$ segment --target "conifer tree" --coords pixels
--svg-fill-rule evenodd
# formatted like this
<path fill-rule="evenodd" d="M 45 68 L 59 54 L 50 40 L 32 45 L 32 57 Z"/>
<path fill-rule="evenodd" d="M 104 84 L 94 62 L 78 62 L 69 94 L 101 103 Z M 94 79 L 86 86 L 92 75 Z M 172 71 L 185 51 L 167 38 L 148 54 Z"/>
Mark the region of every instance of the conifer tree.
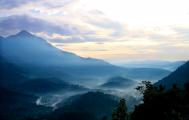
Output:
<path fill-rule="evenodd" d="M 112 120 L 127 120 L 128 118 L 126 104 L 125 99 L 121 99 L 117 108 L 117 109 L 114 110 L 112 114 Z"/>

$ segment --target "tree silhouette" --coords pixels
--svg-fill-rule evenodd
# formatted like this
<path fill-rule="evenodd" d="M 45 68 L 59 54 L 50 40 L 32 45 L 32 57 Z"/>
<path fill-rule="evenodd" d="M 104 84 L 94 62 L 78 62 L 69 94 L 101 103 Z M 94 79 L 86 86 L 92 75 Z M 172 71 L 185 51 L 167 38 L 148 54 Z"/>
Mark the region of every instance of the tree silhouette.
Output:
<path fill-rule="evenodd" d="M 189 86 L 187 83 L 185 86 L 185 90 L 182 90 L 177 87 L 177 85 L 173 85 L 171 89 L 169 90 L 165 90 L 163 86 L 155 86 L 149 82 L 145 81 L 143 81 L 140 86 L 139 86 L 135 89 L 139 90 L 139 92 L 143 94 L 143 103 L 135 107 L 135 109 L 131 116 L 131 119 L 134 120 L 179 120 L 188 120 L 189 118 L 189 106 L 188 104 L 189 102 L 187 98 L 188 98 L 188 94 Z"/>
<path fill-rule="evenodd" d="M 114 110 L 112 114 L 112 120 L 128 120 L 128 117 L 126 104 L 125 99 L 121 99 L 117 108 L 115 109 Z"/>

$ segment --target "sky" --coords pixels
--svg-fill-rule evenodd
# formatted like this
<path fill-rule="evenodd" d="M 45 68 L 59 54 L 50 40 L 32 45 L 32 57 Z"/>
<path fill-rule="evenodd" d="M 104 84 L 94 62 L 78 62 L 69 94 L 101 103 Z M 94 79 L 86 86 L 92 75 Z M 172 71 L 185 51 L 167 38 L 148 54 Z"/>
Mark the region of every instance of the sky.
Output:
<path fill-rule="evenodd" d="M 173 61 L 178 60 L 188 60 L 189 58 L 189 0 L 0 0 L 0 35 L 5 37 L 16 33 L 22 30 L 26 30 L 47 40 L 55 46 L 63 50 L 73 52 L 84 57 L 90 57 L 103 59 L 112 62 L 119 62 L 141 60 L 169 60 Z"/>

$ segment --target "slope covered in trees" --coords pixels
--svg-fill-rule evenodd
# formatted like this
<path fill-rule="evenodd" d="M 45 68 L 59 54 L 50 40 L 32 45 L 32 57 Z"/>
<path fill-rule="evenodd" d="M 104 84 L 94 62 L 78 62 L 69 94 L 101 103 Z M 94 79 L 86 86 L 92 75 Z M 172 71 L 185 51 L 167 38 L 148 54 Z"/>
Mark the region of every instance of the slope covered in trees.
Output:
<path fill-rule="evenodd" d="M 189 82 L 189 61 L 186 62 L 186 63 L 181 66 L 172 73 L 155 84 L 158 85 L 163 85 L 166 89 L 170 89 L 174 83 L 175 84 L 179 87 L 182 88 L 184 88 L 184 84 L 188 82 Z"/>
<path fill-rule="evenodd" d="M 149 82 L 143 82 L 143 85 L 142 85 L 136 88 L 143 94 L 143 101 L 144 103 L 137 106 L 136 106 L 134 111 L 131 116 L 132 120 L 188 120 L 189 118 L 189 84 L 185 84 L 185 88 L 183 90 L 178 88 L 176 85 L 173 85 L 171 89 L 167 91 L 168 90 L 165 90 L 163 86 L 159 86 L 157 87 L 153 85 Z"/>
<path fill-rule="evenodd" d="M 90 92 L 80 95 L 74 96 L 70 98 L 63 103 L 58 106 L 63 106 L 53 112 L 51 115 L 51 118 L 56 119 L 65 119 L 65 117 L 69 114 L 74 113 L 72 114 L 82 115 L 79 117 L 83 118 L 86 114 L 86 116 L 90 116 L 91 119 L 88 118 L 88 120 L 90 120 L 93 118 L 97 119 L 101 119 L 104 116 L 110 116 L 112 112 L 112 111 L 116 106 L 118 103 L 119 98 L 108 94 L 106 94 L 99 92 Z M 81 120 L 83 120 L 82 118 Z"/>
<path fill-rule="evenodd" d="M 0 87 L 0 108 L 1 106 L 0 113 L 0 119 L 3 120 L 27 120 L 29 118 L 37 118 L 42 115 L 49 113 L 51 110 L 51 109 L 41 106 L 37 106 L 34 101 L 37 97 L 30 95 L 23 94 L 8 90 L 4 88 Z"/>

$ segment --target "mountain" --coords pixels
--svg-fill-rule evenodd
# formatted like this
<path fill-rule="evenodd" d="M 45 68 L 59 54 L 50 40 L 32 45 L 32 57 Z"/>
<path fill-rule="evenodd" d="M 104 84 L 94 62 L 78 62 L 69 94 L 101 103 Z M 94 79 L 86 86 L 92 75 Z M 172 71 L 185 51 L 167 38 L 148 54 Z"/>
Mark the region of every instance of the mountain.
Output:
<path fill-rule="evenodd" d="M 35 95 L 51 93 L 55 92 L 64 91 L 82 91 L 87 90 L 87 89 L 81 86 L 66 82 L 64 80 L 55 78 L 30 78 L 26 75 L 24 71 L 17 66 L 7 62 L 7 61 L 0 56 L 0 66 L 1 64 L 0 71 L 0 75 L 1 77 L 0 82 L 0 86 L 5 88 L 10 89 L 15 91 L 24 93 L 29 94 L 35 94 Z"/>
<path fill-rule="evenodd" d="M 30 80 L 25 76 L 24 71 L 20 70 L 19 67 L 8 62 L 0 55 L 0 77 L 1 75 L 0 82 L 0 86 L 1 86 L 6 88 L 7 86 L 10 90 L 10 88 L 16 88 L 14 87 L 21 83 L 25 81 Z"/>
<path fill-rule="evenodd" d="M 189 82 L 189 61 L 186 62 L 186 63 L 182 65 L 169 75 L 156 83 L 156 85 L 160 85 L 160 84 L 166 87 L 166 89 L 170 89 L 174 83 L 175 84 L 178 86 L 182 88 L 184 87 L 184 84 Z"/>
<path fill-rule="evenodd" d="M 53 78 L 35 78 L 37 79 L 32 79 L 24 82 L 20 84 L 18 88 L 17 87 L 17 91 L 24 91 L 25 93 L 36 94 L 38 95 L 43 94 L 41 95 L 46 94 L 55 93 L 60 92 L 75 91 L 79 92 L 77 91 L 85 91 L 89 89 L 83 87 L 79 85 L 75 85 L 64 81 L 59 79 Z"/>
<path fill-rule="evenodd" d="M 32 75 L 42 76 L 59 77 L 65 78 L 65 76 L 69 76 L 70 73 L 71 75 L 72 76 L 104 76 L 112 74 L 116 74 L 120 72 L 120 68 L 112 65 L 102 60 L 95 59 L 91 58 L 85 58 L 81 57 L 69 52 L 63 51 L 53 46 L 43 39 L 35 36 L 26 31 L 22 31 L 18 33 L 18 34 L 7 37 L 0 41 L 1 43 L 1 52 L 3 57 L 8 61 L 21 67 L 23 67 L 24 71 L 29 72 L 27 73 L 32 73 Z"/>
<path fill-rule="evenodd" d="M 119 98 L 108 94 L 106 94 L 99 92 L 90 92 L 83 94 L 74 96 L 70 98 L 66 101 L 63 103 L 59 105 L 62 106 L 62 107 L 56 110 L 52 113 L 52 116 L 56 117 L 65 118 L 64 114 L 67 113 L 78 113 L 76 114 L 82 113 L 86 113 L 87 115 L 96 116 L 97 118 L 101 118 L 104 116 L 110 116 L 112 112 L 113 109 L 117 106 Z M 87 119 L 90 120 L 90 118 Z"/>
<path fill-rule="evenodd" d="M 155 81 L 161 79 L 166 76 L 170 74 L 171 72 L 167 70 L 155 68 L 125 68 L 126 71 L 125 76 L 125 77 L 135 80 L 150 80 Z"/>
<path fill-rule="evenodd" d="M 77 83 L 83 83 L 93 81 L 97 81 L 94 83 L 98 83 L 98 80 L 103 80 L 113 76 L 117 76 L 121 75 L 127 78 L 141 80 L 154 80 L 161 79 L 171 72 L 164 70 L 160 69 L 156 69 L 144 68 L 145 69 L 137 68 L 124 68 L 115 66 L 106 62 L 102 60 L 90 58 L 84 58 L 72 53 L 61 50 L 55 47 L 49 43 L 45 40 L 30 33 L 26 31 L 22 31 L 17 34 L 4 38 L 0 41 L 1 48 L 0 51 L 3 58 L 10 63 L 15 65 L 21 68 L 24 73 L 31 78 L 48 78 L 46 77 L 63 79 L 68 82 Z"/>
<path fill-rule="evenodd" d="M 54 65 L 58 65 L 64 63 L 61 61 L 68 62 L 74 60 L 75 64 L 79 58 L 79 57 L 71 53 L 60 51 L 60 50 L 55 48 L 46 41 L 29 33 L 26 31 L 22 31 L 15 35 L 13 35 L 3 39 L 1 42 L 1 50 L 3 57 L 4 57 L 8 60 L 15 62 L 13 63 L 29 64 L 40 65 L 40 64 L 49 66 L 53 64 Z"/>
<path fill-rule="evenodd" d="M 105 88 L 112 88 L 112 89 L 116 88 L 120 89 L 118 88 L 126 88 L 131 86 L 135 84 L 135 82 L 133 80 L 125 78 L 118 76 L 110 78 L 107 82 L 101 85 L 100 87 Z"/>
<path fill-rule="evenodd" d="M 150 61 L 132 61 L 125 63 L 115 63 L 116 65 L 128 68 L 154 68 L 163 69 L 167 70 L 172 71 L 176 70 L 177 68 L 186 62 L 187 61 L 164 61 L 152 60 Z"/>

